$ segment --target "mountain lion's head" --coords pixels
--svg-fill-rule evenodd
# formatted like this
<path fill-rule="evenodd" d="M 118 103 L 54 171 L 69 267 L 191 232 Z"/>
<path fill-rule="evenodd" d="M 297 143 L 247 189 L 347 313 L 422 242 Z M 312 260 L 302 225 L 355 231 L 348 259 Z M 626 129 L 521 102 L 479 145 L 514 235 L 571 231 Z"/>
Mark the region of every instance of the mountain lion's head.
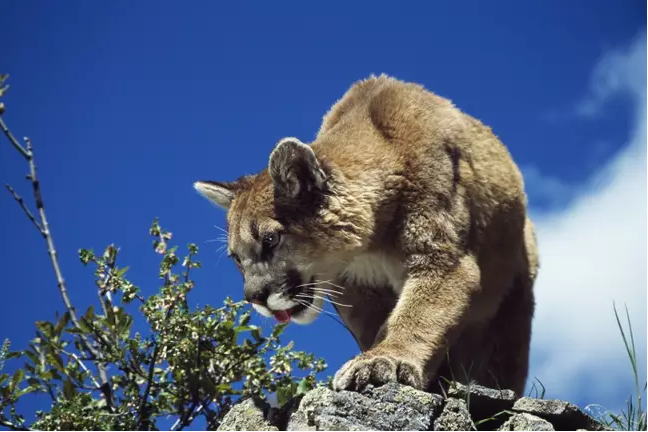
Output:
<path fill-rule="evenodd" d="M 352 219 L 344 217 L 346 202 L 338 193 L 341 185 L 332 168 L 318 158 L 312 148 L 295 138 L 285 138 L 280 141 L 270 155 L 268 168 L 255 175 L 245 176 L 231 182 L 199 181 L 194 184 L 195 189 L 206 198 L 227 210 L 228 236 L 227 253 L 235 262 L 243 277 L 245 298 L 264 316 L 273 316 L 281 322 L 293 321 L 302 324 L 310 323 L 321 311 L 327 287 L 323 281 L 332 268 L 339 265 L 344 252 L 358 246 L 361 241 Z"/>

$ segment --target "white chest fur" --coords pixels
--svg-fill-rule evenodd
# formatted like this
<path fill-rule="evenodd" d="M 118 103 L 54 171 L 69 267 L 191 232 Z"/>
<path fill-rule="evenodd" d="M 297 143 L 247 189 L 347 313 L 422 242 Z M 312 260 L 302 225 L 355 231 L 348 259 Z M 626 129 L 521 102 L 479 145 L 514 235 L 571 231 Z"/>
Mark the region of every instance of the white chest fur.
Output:
<path fill-rule="evenodd" d="M 353 258 L 343 272 L 344 277 L 353 283 L 367 286 L 378 287 L 390 287 L 398 294 L 401 292 L 404 280 L 405 272 L 402 263 L 394 256 L 382 253 L 366 253 Z"/>

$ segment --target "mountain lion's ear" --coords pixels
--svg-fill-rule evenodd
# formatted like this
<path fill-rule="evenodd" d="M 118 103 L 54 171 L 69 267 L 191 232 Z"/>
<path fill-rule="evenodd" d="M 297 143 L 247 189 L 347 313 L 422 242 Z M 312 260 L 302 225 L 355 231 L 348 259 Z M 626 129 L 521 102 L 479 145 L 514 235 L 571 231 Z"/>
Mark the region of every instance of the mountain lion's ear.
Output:
<path fill-rule="evenodd" d="M 232 201 L 235 197 L 240 186 L 238 181 L 230 182 L 200 181 L 196 181 L 193 186 L 196 190 L 203 196 L 226 210 L 230 207 Z"/>
<path fill-rule="evenodd" d="M 326 181 L 326 176 L 316 156 L 311 147 L 303 143 L 298 138 L 283 138 L 276 146 L 269 158 L 269 172 L 273 182 L 276 194 L 289 198 L 294 198 L 323 188 Z"/>

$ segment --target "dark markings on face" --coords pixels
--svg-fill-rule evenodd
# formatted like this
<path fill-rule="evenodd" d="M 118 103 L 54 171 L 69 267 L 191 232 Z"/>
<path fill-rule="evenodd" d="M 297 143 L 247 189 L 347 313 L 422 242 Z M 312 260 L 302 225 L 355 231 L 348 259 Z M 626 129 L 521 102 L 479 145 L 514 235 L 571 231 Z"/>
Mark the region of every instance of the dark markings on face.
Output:
<path fill-rule="evenodd" d="M 259 232 L 259 226 L 257 221 L 253 219 L 250 223 L 250 228 L 251 234 L 254 240 L 258 242 L 262 242 L 262 239 Z"/>
<path fill-rule="evenodd" d="M 302 278 L 300 274 L 297 270 L 293 269 L 289 269 L 286 274 L 285 279 L 286 277 L 286 285 L 288 288 L 288 294 L 294 295 L 300 292 L 304 288 L 298 286 L 302 284 Z"/>
<path fill-rule="evenodd" d="M 260 242 L 261 244 L 261 250 L 260 255 L 259 257 L 262 262 L 267 262 L 271 260 L 274 251 L 266 244 L 265 243 L 262 238 Z"/>
<path fill-rule="evenodd" d="M 271 231 L 261 233 L 260 238 L 261 251 L 260 256 L 261 261 L 270 261 L 280 245 L 281 241 L 281 237 L 283 233 L 280 231 Z"/>

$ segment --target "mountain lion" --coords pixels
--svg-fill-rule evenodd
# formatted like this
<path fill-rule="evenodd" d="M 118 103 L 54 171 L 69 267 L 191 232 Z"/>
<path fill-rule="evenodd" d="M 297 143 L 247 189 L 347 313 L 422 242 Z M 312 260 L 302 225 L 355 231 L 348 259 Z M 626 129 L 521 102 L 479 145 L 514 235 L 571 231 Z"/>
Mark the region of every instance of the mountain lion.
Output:
<path fill-rule="evenodd" d="M 522 176 L 508 151 L 487 126 L 421 86 L 382 75 L 356 82 L 325 116 L 314 141 L 308 145 L 293 137 L 280 140 L 270 154 L 268 169 L 229 182 L 199 181 L 194 186 L 202 195 L 227 210 L 228 251 L 243 276 L 245 297 L 259 313 L 284 322 L 309 323 L 320 313 L 326 296 L 331 301 L 363 351 L 335 373 L 334 388 L 359 390 L 368 384 L 379 385 L 394 381 L 425 390 L 448 379 L 523 392 L 526 380 L 534 301 L 533 286 L 539 264 L 534 227 L 527 215 L 527 202 Z"/>

